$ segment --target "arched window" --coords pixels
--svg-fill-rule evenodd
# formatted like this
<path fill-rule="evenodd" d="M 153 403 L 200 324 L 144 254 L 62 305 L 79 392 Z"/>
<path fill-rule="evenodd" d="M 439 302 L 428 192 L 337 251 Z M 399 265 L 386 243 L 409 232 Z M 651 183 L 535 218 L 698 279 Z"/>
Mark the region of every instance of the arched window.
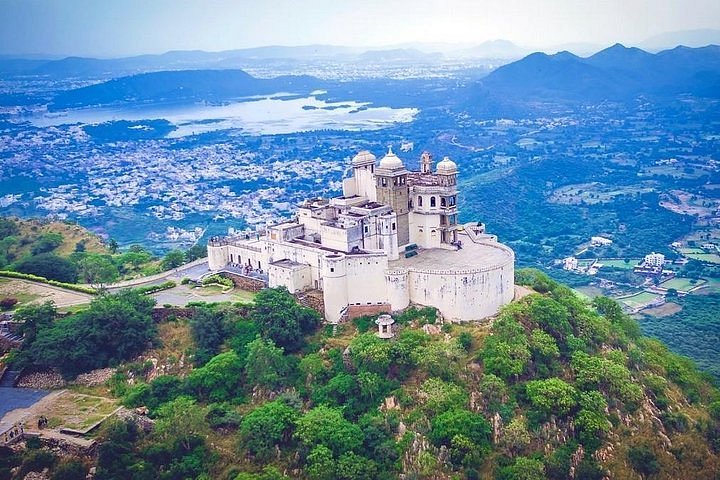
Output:
<path fill-rule="evenodd" d="M 446 199 L 445 197 L 441 197 L 441 207 L 445 207 L 447 206 L 446 203 Z"/>
<path fill-rule="evenodd" d="M 417 201 L 419 207 L 422 207 L 423 205 L 423 200 L 422 196 L 419 195 Z"/>
<path fill-rule="evenodd" d="M 430 207 L 436 207 L 436 198 L 435 196 L 431 196 L 430 199 Z"/>

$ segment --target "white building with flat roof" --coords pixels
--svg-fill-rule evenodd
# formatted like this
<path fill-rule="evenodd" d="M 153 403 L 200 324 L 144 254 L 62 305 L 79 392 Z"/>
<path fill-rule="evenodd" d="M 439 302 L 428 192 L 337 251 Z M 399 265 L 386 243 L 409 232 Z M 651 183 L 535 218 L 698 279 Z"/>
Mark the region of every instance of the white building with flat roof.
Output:
<path fill-rule="evenodd" d="M 663 254 L 652 252 L 651 254 L 645 255 L 644 260 L 644 264 L 647 266 L 658 267 L 662 267 L 665 262 L 665 257 Z"/>
<path fill-rule="evenodd" d="M 478 223 L 459 225 L 457 201 L 457 165 L 446 157 L 433 170 L 432 157 L 426 152 L 422 154 L 420 172 L 407 171 L 401 159 L 390 150 L 378 163 L 373 153 L 361 151 L 352 160 L 353 175 L 343 181 L 343 195 L 332 199 L 311 199 L 298 206 L 296 219 L 269 227 L 260 235 L 244 234 L 210 238 L 208 249 L 210 270 L 221 271 L 229 266 L 246 273 L 261 272 L 267 275 L 268 287 L 285 286 L 293 293 L 308 290 L 322 290 L 326 320 L 332 324 L 359 314 L 399 311 L 413 304 L 436 307 L 446 319 L 454 321 L 478 320 L 492 315 L 514 298 L 514 252 L 498 242 L 495 236 L 485 234 L 483 225 Z"/>

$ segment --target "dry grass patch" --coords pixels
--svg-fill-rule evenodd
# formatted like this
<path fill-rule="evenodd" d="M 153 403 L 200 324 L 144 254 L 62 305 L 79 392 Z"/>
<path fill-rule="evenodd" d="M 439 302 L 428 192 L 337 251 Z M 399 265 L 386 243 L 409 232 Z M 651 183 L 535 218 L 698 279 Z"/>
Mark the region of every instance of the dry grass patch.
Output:
<path fill-rule="evenodd" d="M 27 425 L 31 428 L 35 428 L 41 415 L 45 416 L 48 420 L 48 427 L 58 429 L 63 428 L 84 431 L 113 413 L 119 407 L 114 400 L 107 398 L 82 394 L 69 391 L 64 391 L 51 402 L 33 410 L 27 420 Z"/>

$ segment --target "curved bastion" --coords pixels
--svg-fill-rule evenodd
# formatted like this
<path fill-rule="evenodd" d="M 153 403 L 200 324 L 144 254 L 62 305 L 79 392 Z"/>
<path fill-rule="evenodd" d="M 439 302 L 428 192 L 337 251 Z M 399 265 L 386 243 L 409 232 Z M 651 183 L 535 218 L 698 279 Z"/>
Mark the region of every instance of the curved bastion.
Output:
<path fill-rule="evenodd" d="M 478 233 L 473 226 L 466 225 L 463 231 L 457 233 L 461 248 L 453 251 L 446 249 L 433 249 L 419 250 L 418 255 L 389 262 L 386 278 L 389 302 L 394 310 L 405 309 L 410 303 L 438 308 L 446 320 L 457 322 L 479 320 L 496 314 L 502 306 L 512 302 L 514 295 L 514 253 L 509 247 L 497 242 L 494 236 Z"/>

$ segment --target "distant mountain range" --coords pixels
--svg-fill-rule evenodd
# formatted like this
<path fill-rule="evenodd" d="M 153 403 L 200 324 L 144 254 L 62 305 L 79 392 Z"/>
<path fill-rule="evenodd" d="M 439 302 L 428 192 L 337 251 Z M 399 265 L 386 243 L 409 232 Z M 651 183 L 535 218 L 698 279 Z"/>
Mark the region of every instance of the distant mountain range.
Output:
<path fill-rule="evenodd" d="M 673 48 L 679 45 L 690 47 L 700 47 L 710 45 L 720 45 L 720 29 L 699 29 L 697 30 L 689 30 L 685 31 L 669 32 L 654 36 L 638 44 L 637 46 L 648 51 L 659 51 Z"/>
<path fill-rule="evenodd" d="M 59 93 L 49 106 L 50 111 L 91 106 L 103 106 L 119 104 L 135 104 L 168 102 L 175 103 L 203 101 L 210 102 L 221 102 L 240 97 L 287 92 L 307 94 L 324 86 L 324 82 L 317 78 L 306 76 L 282 76 L 270 79 L 258 79 L 241 70 L 182 70 L 145 73 L 116 79 L 101 83 Z"/>
<path fill-rule="evenodd" d="M 630 48 L 617 44 L 584 59 L 568 52 L 562 52 L 552 55 L 534 53 L 520 60 L 498 68 L 481 81 L 482 88 L 495 97 L 524 101 L 534 99 L 567 100 L 579 101 L 628 100 L 642 94 L 660 96 L 687 93 L 703 96 L 720 97 L 720 46 L 710 46 L 699 48 L 680 47 L 652 54 L 637 48 Z"/>
<path fill-rule="evenodd" d="M 518 45 L 507 40 L 498 39 L 476 44 L 456 44 L 437 42 L 411 42 L 382 47 L 356 47 L 325 45 L 285 46 L 265 46 L 216 52 L 194 51 L 171 51 L 165 53 L 106 59 L 78 57 L 56 58 L 44 58 L 39 55 L 16 56 L 0 55 L 0 76 L 27 75 L 40 75 L 52 78 L 110 78 L 154 71 L 201 69 L 242 69 L 255 62 L 274 61 L 307 62 L 317 60 L 330 60 L 338 62 L 415 63 L 429 63 L 447 60 L 470 60 L 475 59 L 508 61 L 518 59 L 538 50 L 549 53 L 567 50 L 577 55 L 589 55 L 602 49 L 602 45 L 577 42 L 543 48 L 532 48 Z M 706 29 L 664 33 L 648 39 L 636 45 L 645 50 L 655 52 L 680 45 L 696 47 L 720 43 L 720 30 Z"/>

